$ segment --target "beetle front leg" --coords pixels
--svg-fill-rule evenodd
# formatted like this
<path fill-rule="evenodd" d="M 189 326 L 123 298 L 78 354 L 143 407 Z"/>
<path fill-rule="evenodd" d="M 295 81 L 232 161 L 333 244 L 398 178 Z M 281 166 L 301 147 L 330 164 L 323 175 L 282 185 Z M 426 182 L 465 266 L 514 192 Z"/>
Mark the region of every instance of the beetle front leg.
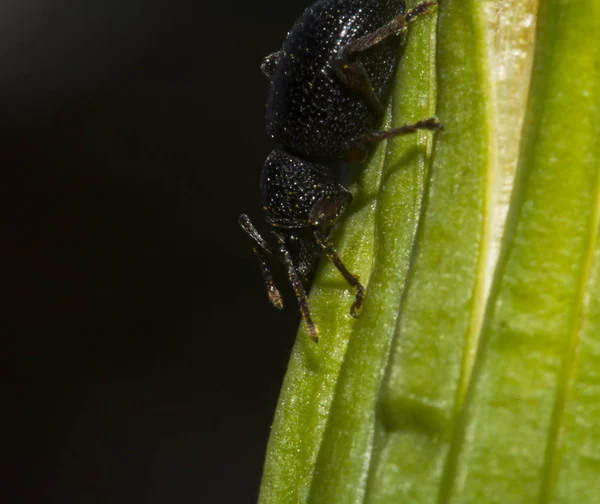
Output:
<path fill-rule="evenodd" d="M 311 209 L 309 217 L 309 222 L 316 242 L 350 285 L 356 289 L 356 294 L 355 301 L 351 307 L 350 313 L 353 317 L 357 318 L 362 306 L 365 289 L 356 275 L 350 273 L 329 241 L 327 236 L 329 228 L 335 224 L 347 206 L 352 200 L 352 194 L 339 184 L 337 187 L 330 187 L 330 193 L 318 199 Z"/>
<path fill-rule="evenodd" d="M 239 223 L 246 234 L 250 237 L 254 244 L 252 248 L 255 255 L 258 261 L 268 294 L 269 302 L 276 308 L 280 310 L 283 308 L 283 302 L 279 291 L 275 285 L 273 280 L 272 275 L 266 260 L 266 255 L 274 256 L 274 254 L 267 242 L 261 236 L 244 213 L 239 218 Z"/>
<path fill-rule="evenodd" d="M 273 232 L 279 243 L 279 258 L 286 268 L 289 279 L 297 299 L 302 316 L 306 324 L 308 335 L 317 343 L 319 338 L 318 330 L 313 321 L 310 312 L 308 304 L 308 298 L 296 266 L 288 249 L 285 244 L 285 240 L 275 232 Z"/>
<path fill-rule="evenodd" d="M 314 232 L 315 239 L 317 243 L 323 250 L 328 258 L 335 266 L 350 285 L 356 289 L 355 300 L 351 307 L 350 312 L 353 317 L 357 319 L 362 307 L 365 291 L 364 287 L 360 282 L 358 277 L 348 271 L 341 259 L 323 232 L 316 230 Z"/>

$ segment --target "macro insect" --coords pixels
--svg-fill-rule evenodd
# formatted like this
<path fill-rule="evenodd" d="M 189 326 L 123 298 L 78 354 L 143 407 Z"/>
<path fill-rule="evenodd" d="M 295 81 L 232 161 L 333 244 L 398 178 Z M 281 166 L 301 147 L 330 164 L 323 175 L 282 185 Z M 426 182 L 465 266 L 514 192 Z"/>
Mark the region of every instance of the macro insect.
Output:
<path fill-rule="evenodd" d="M 404 0 L 318 0 L 296 21 L 281 49 L 265 58 L 261 69 L 271 81 L 266 108 L 266 130 L 279 146 L 266 159 L 261 176 L 260 191 L 265 217 L 275 243 L 272 247 L 259 233 L 245 214 L 239 217 L 240 225 L 250 238 L 261 270 L 271 304 L 280 310 L 284 306 L 267 261 L 273 257 L 284 265 L 298 302 L 309 336 L 318 342 L 318 331 L 311 316 L 304 283 L 314 268 L 321 252 L 325 253 L 356 293 L 350 312 L 356 318 L 362 306 L 365 289 L 357 277 L 346 268 L 328 239 L 330 230 L 353 199 L 352 195 L 335 177 L 335 165 L 341 161 L 362 161 L 366 156 L 371 145 L 381 140 L 421 130 L 438 130 L 442 126 L 434 117 L 385 131 L 378 131 L 389 95 L 400 46 L 406 37 L 409 22 L 433 9 L 437 1 L 424 1 L 406 12 Z"/>

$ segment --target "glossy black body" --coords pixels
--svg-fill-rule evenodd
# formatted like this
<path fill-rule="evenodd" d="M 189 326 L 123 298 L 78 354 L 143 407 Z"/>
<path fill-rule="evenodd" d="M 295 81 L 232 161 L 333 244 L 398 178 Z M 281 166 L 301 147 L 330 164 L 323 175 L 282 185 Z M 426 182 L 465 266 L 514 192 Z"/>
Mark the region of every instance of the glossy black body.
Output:
<path fill-rule="evenodd" d="M 240 224 L 253 242 L 253 249 L 258 259 L 271 303 L 279 309 L 283 306 L 280 294 L 273 281 L 267 262 L 269 256 L 275 257 L 284 265 L 300 306 L 309 336 L 318 341 L 318 329 L 312 320 L 303 283 L 314 268 L 321 251 L 325 253 L 348 283 L 357 290 L 355 300 L 350 311 L 353 316 L 359 316 L 365 290 L 357 276 L 348 271 L 328 240 L 329 231 L 352 200 L 352 195 L 335 177 L 333 168 L 338 161 L 363 157 L 370 145 L 383 139 L 414 132 L 419 129 L 437 130 L 441 125 L 433 118 L 385 131 L 377 131 L 388 99 L 401 42 L 407 31 L 408 22 L 427 11 L 436 4 L 436 0 L 424 1 L 406 14 L 404 0 L 319 0 L 306 10 L 293 26 L 281 49 L 265 58 L 261 68 L 271 81 L 267 102 L 266 131 L 280 145 L 268 157 L 263 168 L 260 185 L 260 192 L 266 219 L 277 245 L 273 247 L 259 234 L 246 215 L 240 216 Z"/>
<path fill-rule="evenodd" d="M 338 159 L 346 142 L 370 132 L 377 128 L 380 118 L 373 115 L 366 102 L 341 83 L 335 74 L 331 63 L 347 44 L 376 30 L 405 12 L 404 0 L 320 0 L 307 9 L 293 26 L 279 54 L 279 60 L 272 70 L 271 81 L 267 102 L 266 125 L 267 133 L 290 152 L 307 159 L 328 160 Z M 397 59 L 400 38 L 399 34 L 387 38 L 360 55 L 360 60 L 369 75 L 376 95 L 382 103 L 386 104 Z"/>

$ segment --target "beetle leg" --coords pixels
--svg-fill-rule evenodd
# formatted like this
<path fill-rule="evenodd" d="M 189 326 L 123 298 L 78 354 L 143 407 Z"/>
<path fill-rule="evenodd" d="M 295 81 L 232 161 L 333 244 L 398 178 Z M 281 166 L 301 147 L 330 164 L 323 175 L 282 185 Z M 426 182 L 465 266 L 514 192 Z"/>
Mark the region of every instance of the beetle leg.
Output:
<path fill-rule="evenodd" d="M 268 294 L 269 300 L 274 307 L 280 310 L 283 308 L 283 302 L 279 291 L 275 285 L 273 280 L 272 275 L 266 260 L 267 255 L 273 256 L 274 254 L 269 245 L 262 237 L 250 221 L 246 214 L 242 214 L 239 219 L 240 224 L 245 233 L 250 237 L 253 242 L 253 251 L 258 261 Z"/>
<path fill-rule="evenodd" d="M 327 230 L 336 222 L 343 211 L 352 200 L 352 195 L 344 187 L 340 185 L 337 191 L 331 193 L 317 200 L 310 211 L 309 222 L 311 228 L 316 242 L 340 272 L 345 279 L 351 286 L 356 288 L 356 297 L 350 311 L 353 317 L 357 318 L 362 306 L 365 289 L 360 282 L 357 276 L 349 272 L 333 247 L 327 237 Z"/>
<path fill-rule="evenodd" d="M 361 53 L 386 39 L 391 36 L 401 35 L 403 38 L 406 33 L 408 23 L 413 20 L 418 16 L 427 13 L 430 9 L 438 4 L 438 0 L 424 1 L 408 11 L 403 15 L 398 16 L 389 22 L 374 31 L 352 41 L 343 48 L 342 52 L 349 56 Z"/>
<path fill-rule="evenodd" d="M 430 0 L 419 4 L 404 15 L 398 16 L 388 23 L 373 31 L 349 43 L 343 47 L 338 56 L 331 62 L 333 70 L 340 81 L 345 85 L 364 98 L 375 117 L 382 118 L 384 114 L 384 109 L 373 89 L 368 73 L 358 58 L 360 54 L 381 42 L 389 37 L 400 35 L 403 41 L 406 36 L 408 22 L 412 20 L 419 15 L 425 13 L 432 7 L 437 5 L 437 0 Z"/>
<path fill-rule="evenodd" d="M 350 312 L 354 318 L 358 318 L 358 315 L 362 307 L 365 290 L 364 286 L 360 282 L 358 277 L 348 271 L 335 250 L 324 233 L 318 229 L 314 229 L 314 234 L 316 242 L 323 250 L 328 258 L 335 266 L 350 285 L 356 289 L 355 300 L 351 307 Z"/>
<path fill-rule="evenodd" d="M 297 299 L 302 316 L 306 323 L 308 335 L 317 343 L 319 338 L 317 328 L 312 320 L 308 304 L 308 298 L 296 266 L 293 261 L 290 253 L 285 244 L 285 239 L 281 236 L 274 232 L 279 244 L 278 254 L 281 261 L 286 268 L 289 279 Z"/>
<path fill-rule="evenodd" d="M 422 120 L 393 129 L 374 132 L 363 136 L 349 142 L 345 146 L 343 150 L 342 158 L 347 161 L 363 161 L 371 144 L 377 143 L 382 140 L 415 132 L 419 130 L 443 130 L 443 126 L 435 116 L 430 118 Z"/>
<path fill-rule="evenodd" d="M 412 8 L 408 10 L 404 16 L 407 22 L 409 22 L 419 15 L 427 13 L 430 9 L 430 8 L 434 7 L 438 5 L 438 0 L 431 0 L 427 1 L 424 1 Z"/>
<path fill-rule="evenodd" d="M 384 110 L 382 105 L 373 89 L 368 73 L 360 61 L 352 61 L 342 52 L 340 57 L 333 59 L 331 63 L 333 69 L 341 83 L 349 88 L 354 92 L 360 95 L 367 103 L 373 115 L 379 119 L 384 116 Z"/>
<path fill-rule="evenodd" d="M 381 42 L 391 36 L 404 35 L 407 30 L 407 17 L 404 15 L 399 15 L 391 21 L 372 32 L 356 39 L 349 43 L 342 49 L 342 53 L 350 57 L 361 53 Z"/>

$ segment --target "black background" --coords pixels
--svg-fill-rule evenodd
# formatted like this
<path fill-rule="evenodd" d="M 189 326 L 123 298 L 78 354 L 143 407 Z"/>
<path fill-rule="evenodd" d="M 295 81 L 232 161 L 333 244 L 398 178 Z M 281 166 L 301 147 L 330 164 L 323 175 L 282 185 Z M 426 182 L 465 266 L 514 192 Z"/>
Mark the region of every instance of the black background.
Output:
<path fill-rule="evenodd" d="M 299 317 L 290 289 L 284 288 L 288 308 L 279 314 L 268 305 L 258 269 L 236 219 L 244 211 L 260 222 L 258 179 L 264 158 L 272 147 L 264 132 L 264 106 L 268 82 L 258 69 L 263 56 L 277 49 L 308 1 L 204 2 L 197 0 L 50 0 L 40 1 L 8 0 L 0 4 L 0 193 L 3 371 L 2 416 L 5 420 L 1 502 L 146 503 L 255 502 L 271 421 Z"/>

